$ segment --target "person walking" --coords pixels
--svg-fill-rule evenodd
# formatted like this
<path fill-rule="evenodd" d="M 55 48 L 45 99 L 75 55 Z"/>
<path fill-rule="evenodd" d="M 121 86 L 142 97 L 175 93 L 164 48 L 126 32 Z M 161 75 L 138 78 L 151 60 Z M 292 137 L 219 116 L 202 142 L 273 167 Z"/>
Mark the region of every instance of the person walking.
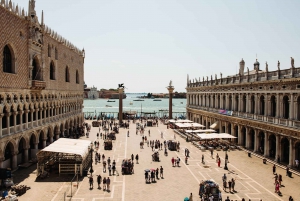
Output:
<path fill-rule="evenodd" d="M 174 167 L 174 163 L 175 161 L 174 157 L 172 157 L 171 161 L 172 163 L 173 168 Z"/>
<path fill-rule="evenodd" d="M 189 163 L 188 162 L 188 157 L 185 157 L 185 164 Z"/>
<path fill-rule="evenodd" d="M 213 158 L 213 149 L 211 149 L 211 158 Z"/>
<path fill-rule="evenodd" d="M 139 164 L 138 162 L 139 158 L 138 154 L 136 154 L 135 159 L 136 159 L 136 163 Z"/>
<path fill-rule="evenodd" d="M 134 155 L 132 153 L 131 158 L 132 162 L 134 162 Z"/>
<path fill-rule="evenodd" d="M 98 189 L 101 189 L 101 179 L 102 181 L 101 175 L 97 175 L 97 176 Z"/>
<path fill-rule="evenodd" d="M 157 168 L 155 172 L 156 176 L 157 181 L 159 178 L 158 177 L 159 173 L 159 169 Z"/>
<path fill-rule="evenodd" d="M 163 178 L 163 168 L 164 167 L 160 166 L 160 177 Z"/>
<path fill-rule="evenodd" d="M 111 176 L 111 172 L 112 168 L 110 164 L 109 166 L 108 164 L 109 176 Z"/>
<path fill-rule="evenodd" d="M 189 199 L 189 201 L 193 201 L 193 197 L 191 192 L 190 194 Z"/>
<path fill-rule="evenodd" d="M 93 177 L 91 175 L 89 178 L 90 189 L 94 188 L 93 187 Z"/>
<path fill-rule="evenodd" d="M 235 192 L 234 188 L 235 186 L 235 179 L 232 178 L 231 180 L 231 184 L 232 192 Z"/>
<path fill-rule="evenodd" d="M 129 131 L 128 129 L 127 135 L 129 138 Z"/>
<path fill-rule="evenodd" d="M 204 165 L 204 155 L 202 153 L 202 162 Z"/>
<path fill-rule="evenodd" d="M 231 194 L 231 189 L 232 181 L 230 180 L 229 179 L 228 184 L 229 191 Z"/>
<path fill-rule="evenodd" d="M 276 172 L 276 167 L 274 163 L 272 170 L 273 168 L 273 174 L 277 173 Z"/>
<path fill-rule="evenodd" d="M 106 177 L 104 177 L 103 180 L 103 190 L 106 190 Z"/>
<path fill-rule="evenodd" d="M 218 167 L 220 167 L 221 161 L 220 157 L 218 160 Z"/>
<path fill-rule="evenodd" d="M 108 176 L 106 181 L 107 187 L 107 191 L 110 191 L 110 178 Z"/>

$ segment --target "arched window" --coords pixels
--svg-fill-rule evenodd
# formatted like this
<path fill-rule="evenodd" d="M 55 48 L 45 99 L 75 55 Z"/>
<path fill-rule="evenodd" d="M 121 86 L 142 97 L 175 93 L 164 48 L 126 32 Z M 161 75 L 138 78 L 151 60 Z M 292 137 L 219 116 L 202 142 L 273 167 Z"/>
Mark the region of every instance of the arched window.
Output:
<path fill-rule="evenodd" d="M 48 44 L 48 57 L 51 57 L 51 46 L 52 45 Z"/>
<path fill-rule="evenodd" d="M 271 105 L 271 116 L 274 117 L 276 116 L 276 100 L 275 96 L 271 96 L 271 101 L 270 99 Z"/>
<path fill-rule="evenodd" d="M 265 101 L 264 96 L 261 96 L 260 99 L 260 107 L 259 105 L 260 109 L 260 115 L 265 115 Z"/>
<path fill-rule="evenodd" d="M 55 50 L 55 59 L 58 60 L 58 51 L 56 47 Z"/>
<path fill-rule="evenodd" d="M 250 101 L 251 104 L 250 107 L 251 105 L 250 112 L 252 114 L 256 113 L 255 112 L 255 98 L 252 94 Z"/>
<path fill-rule="evenodd" d="M 51 61 L 50 66 L 50 80 L 55 80 L 55 68 L 54 63 L 55 62 Z"/>
<path fill-rule="evenodd" d="M 76 84 L 79 84 L 79 74 L 77 69 L 76 72 Z"/>
<path fill-rule="evenodd" d="M 7 44 L 4 48 L 3 53 L 3 72 L 10 73 L 15 73 L 13 62 L 13 55 L 11 50 Z"/>
<path fill-rule="evenodd" d="M 283 117 L 284 119 L 288 119 L 289 117 L 289 97 L 288 96 L 284 96 L 283 99 Z"/>
<path fill-rule="evenodd" d="M 68 65 L 65 70 L 65 82 L 70 82 L 69 69 Z"/>

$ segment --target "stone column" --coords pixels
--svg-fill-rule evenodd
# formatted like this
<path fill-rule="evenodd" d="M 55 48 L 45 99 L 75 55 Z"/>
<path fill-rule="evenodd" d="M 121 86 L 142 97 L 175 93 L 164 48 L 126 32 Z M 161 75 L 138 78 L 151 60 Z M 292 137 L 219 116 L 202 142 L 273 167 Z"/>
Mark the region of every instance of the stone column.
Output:
<path fill-rule="evenodd" d="M 280 107 L 279 95 L 277 92 L 276 97 L 276 118 L 279 118 L 281 116 Z"/>
<path fill-rule="evenodd" d="M 264 156 L 267 157 L 269 156 L 269 138 L 268 140 L 269 136 L 269 135 L 266 131 L 265 133 L 264 146 Z"/>
<path fill-rule="evenodd" d="M 219 126 L 219 133 L 222 133 L 222 121 L 220 120 L 218 120 Z"/>
<path fill-rule="evenodd" d="M 33 128 L 33 115 L 34 109 L 32 109 L 30 110 L 31 120 L 31 128 Z"/>
<path fill-rule="evenodd" d="M 257 152 L 259 150 L 258 145 L 259 147 L 258 136 L 258 130 L 256 129 L 254 129 L 254 152 Z"/>
<path fill-rule="evenodd" d="M 242 143 L 242 138 L 241 135 L 242 137 L 241 129 L 241 125 L 238 125 L 238 145 L 241 145 Z"/>
<path fill-rule="evenodd" d="M 46 140 L 48 139 L 43 139 L 43 148 L 47 147 L 46 146 Z"/>
<path fill-rule="evenodd" d="M 249 149 L 249 135 L 248 131 L 249 133 L 249 129 L 247 126 L 245 131 L 246 135 L 245 138 L 246 136 L 245 147 L 245 148 Z"/>
<path fill-rule="evenodd" d="M 293 140 L 291 137 L 289 140 L 289 164 L 292 168 L 294 164 L 294 149 L 295 149 L 293 145 Z"/>
<path fill-rule="evenodd" d="M 25 128 L 28 129 L 28 110 L 25 110 Z"/>
<path fill-rule="evenodd" d="M 123 120 L 123 98 L 124 88 L 120 87 L 119 86 L 118 92 L 119 90 L 119 122 L 121 123 Z"/>
<path fill-rule="evenodd" d="M 28 161 L 28 148 L 24 148 L 24 162 L 27 163 Z"/>
<path fill-rule="evenodd" d="M 12 170 L 18 169 L 17 168 L 17 157 L 18 151 L 17 151 L 13 153 L 12 158 Z"/>
<path fill-rule="evenodd" d="M 50 144 L 53 143 L 53 136 L 50 136 Z"/>
<path fill-rule="evenodd" d="M 290 96 L 289 105 L 290 103 L 289 111 L 290 109 L 289 114 L 289 119 L 292 120 L 294 119 L 294 96 L 291 92 Z"/>
<path fill-rule="evenodd" d="M 56 135 L 55 136 L 57 141 L 59 138 L 59 131 L 57 131 L 55 133 Z"/>
<path fill-rule="evenodd" d="M 280 157 L 281 161 L 282 160 L 281 153 L 281 145 L 280 140 L 281 138 L 279 134 L 276 134 L 276 144 L 275 157 L 276 163 L 279 155 Z"/>
<path fill-rule="evenodd" d="M 249 108 L 250 106 L 249 101 L 250 103 L 249 99 L 249 95 L 247 93 L 246 98 L 246 113 L 249 113 Z"/>
<path fill-rule="evenodd" d="M 169 94 L 169 119 L 172 119 L 172 100 L 174 88 L 173 86 L 169 86 L 167 87 Z"/>
<path fill-rule="evenodd" d="M 20 111 L 20 130 L 23 131 L 23 115 L 24 111 Z"/>
<path fill-rule="evenodd" d="M 237 111 L 239 112 L 243 111 L 241 110 L 242 106 L 242 103 L 241 94 L 238 94 L 238 99 L 239 97 L 238 102 L 238 106 Z"/>

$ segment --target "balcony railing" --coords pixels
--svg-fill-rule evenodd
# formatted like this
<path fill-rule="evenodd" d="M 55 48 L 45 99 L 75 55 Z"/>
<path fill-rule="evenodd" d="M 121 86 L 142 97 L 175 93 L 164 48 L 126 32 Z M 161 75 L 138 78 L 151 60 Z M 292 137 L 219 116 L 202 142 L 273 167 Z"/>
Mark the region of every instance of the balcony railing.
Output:
<path fill-rule="evenodd" d="M 32 81 L 31 89 L 34 89 L 41 90 L 46 88 L 46 82 L 45 81 L 33 80 Z"/>
<path fill-rule="evenodd" d="M 298 129 L 300 129 L 300 121 L 296 120 L 290 120 L 272 117 L 270 116 L 257 115 L 241 112 L 233 111 L 233 112 L 232 116 L 236 116 L 237 117 L 250 119 L 257 120 L 269 123 L 275 124 L 277 123 L 284 126 L 289 126 L 287 125 L 294 127 Z M 209 111 L 213 113 L 219 113 L 219 109 L 214 108 L 210 108 L 201 106 L 193 105 L 187 105 L 188 109 L 189 108 L 197 109 L 205 111 Z"/>

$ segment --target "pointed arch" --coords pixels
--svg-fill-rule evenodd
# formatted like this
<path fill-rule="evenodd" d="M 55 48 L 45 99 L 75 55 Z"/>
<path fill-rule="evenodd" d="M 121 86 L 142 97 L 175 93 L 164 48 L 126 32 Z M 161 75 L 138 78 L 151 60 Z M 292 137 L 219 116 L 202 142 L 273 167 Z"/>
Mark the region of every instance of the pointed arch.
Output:
<path fill-rule="evenodd" d="M 66 66 L 65 71 L 65 82 L 70 82 L 70 79 L 69 68 L 70 67 Z"/>
<path fill-rule="evenodd" d="M 77 69 L 76 72 L 76 84 L 79 84 L 79 74 Z"/>
<path fill-rule="evenodd" d="M 32 62 L 33 69 L 32 70 L 32 80 L 42 80 L 42 76 L 40 63 L 37 56 L 35 57 L 34 58 Z"/>

